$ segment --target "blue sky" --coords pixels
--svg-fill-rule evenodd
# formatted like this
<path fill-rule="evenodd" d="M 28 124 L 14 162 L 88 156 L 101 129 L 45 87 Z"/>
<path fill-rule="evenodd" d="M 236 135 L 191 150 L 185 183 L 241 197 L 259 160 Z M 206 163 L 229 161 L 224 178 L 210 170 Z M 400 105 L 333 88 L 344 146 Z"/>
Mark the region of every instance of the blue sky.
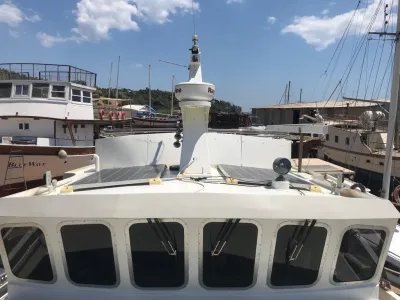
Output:
<path fill-rule="evenodd" d="M 194 4 L 196 29 L 202 54 L 203 80 L 216 84 L 216 98 L 230 101 L 246 109 L 278 103 L 290 79 L 292 83 L 291 101 L 298 101 L 300 88 L 303 88 L 303 101 L 318 101 L 327 99 L 343 73 L 363 32 L 381 0 L 363 0 L 356 12 L 357 0 L 289 0 L 283 1 L 261 0 L 195 0 Z M 108 87 L 110 63 L 115 62 L 112 84 L 115 88 L 117 58 L 121 55 L 120 76 L 120 87 L 136 89 L 148 87 L 148 65 L 152 64 L 152 88 L 171 90 L 171 75 L 175 74 L 177 82 L 187 80 L 188 73 L 186 69 L 160 63 L 159 59 L 187 64 L 193 29 L 191 0 L 81 0 L 16 0 L 8 1 L 0 0 L 0 34 L 2 38 L 2 62 L 33 62 L 69 64 L 98 73 L 98 86 Z M 355 14 L 346 43 L 336 63 L 336 58 L 325 76 L 321 77 L 347 25 Z M 359 72 L 354 71 L 343 93 L 354 96 L 354 90 L 365 90 L 365 84 L 358 87 Z M 380 68 L 381 76 L 390 52 L 390 42 L 385 42 Z M 370 67 L 374 53 L 382 48 L 377 41 L 370 41 L 368 51 Z M 371 28 L 378 31 L 383 23 L 383 7 Z M 360 69 L 364 47 L 353 69 Z M 389 14 L 394 5 L 392 0 L 387 0 Z M 389 26 L 395 22 L 395 16 L 389 15 Z M 382 81 L 386 87 L 389 75 Z M 380 96 L 386 96 L 383 87 Z"/>

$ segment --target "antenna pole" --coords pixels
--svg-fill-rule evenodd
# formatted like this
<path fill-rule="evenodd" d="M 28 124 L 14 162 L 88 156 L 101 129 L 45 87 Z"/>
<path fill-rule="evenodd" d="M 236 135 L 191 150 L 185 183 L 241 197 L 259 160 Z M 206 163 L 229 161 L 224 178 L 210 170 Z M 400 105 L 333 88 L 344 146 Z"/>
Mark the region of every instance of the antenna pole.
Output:
<path fill-rule="evenodd" d="M 290 101 L 290 97 L 289 99 L 290 95 L 290 92 L 291 82 L 290 80 L 288 84 L 287 97 L 287 105 Z"/>
<path fill-rule="evenodd" d="M 149 116 L 150 118 L 151 108 L 151 66 L 149 63 L 148 77 L 150 78 L 148 78 L 149 84 L 148 82 L 149 88 Z"/>
<path fill-rule="evenodd" d="M 172 82 L 171 97 L 171 116 L 173 115 L 174 101 L 174 78 L 175 80 L 174 75 L 172 75 Z"/>
<path fill-rule="evenodd" d="M 397 18 L 397 20 L 395 47 L 392 78 L 391 97 L 390 104 L 389 119 L 387 133 L 387 138 L 385 156 L 383 179 L 382 186 L 381 197 L 385 199 L 389 199 L 390 183 L 392 167 L 393 146 L 394 138 L 398 138 L 395 134 L 397 114 L 398 105 L 399 97 L 399 83 L 400 61 L 400 45 L 399 41 L 400 21 L 400 17 Z M 398 5 L 398 16 L 400 16 L 400 5 Z"/>
<path fill-rule="evenodd" d="M 120 55 L 118 58 L 117 76 L 116 87 L 116 99 L 118 99 L 118 91 L 119 77 L 119 73 L 120 59 Z"/>
<path fill-rule="evenodd" d="M 109 79 L 109 87 L 108 94 L 108 98 L 110 98 L 111 94 L 111 84 L 112 76 L 113 62 L 111 62 L 110 74 Z"/>

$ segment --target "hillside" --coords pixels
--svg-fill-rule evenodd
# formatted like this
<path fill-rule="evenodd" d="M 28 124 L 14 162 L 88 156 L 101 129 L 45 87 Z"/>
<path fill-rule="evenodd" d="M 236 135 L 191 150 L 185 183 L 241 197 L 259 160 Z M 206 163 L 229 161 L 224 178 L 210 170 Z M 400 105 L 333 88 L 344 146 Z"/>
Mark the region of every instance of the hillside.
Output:
<path fill-rule="evenodd" d="M 151 91 L 152 105 L 157 111 L 159 113 L 169 113 L 171 109 L 171 92 L 156 89 Z M 144 89 L 137 90 L 133 90 L 124 88 L 120 88 L 118 94 L 118 99 L 133 99 L 132 104 L 140 104 L 144 105 L 149 103 L 149 92 L 148 88 Z M 227 101 L 215 99 L 212 102 L 211 111 L 219 113 L 242 113 L 242 108 Z M 108 88 L 103 88 L 97 87 L 97 90 L 94 94 L 94 98 L 104 97 L 108 97 Z M 179 110 L 178 102 L 175 97 L 174 102 L 174 110 Z M 111 91 L 111 98 L 115 97 L 115 89 Z"/>

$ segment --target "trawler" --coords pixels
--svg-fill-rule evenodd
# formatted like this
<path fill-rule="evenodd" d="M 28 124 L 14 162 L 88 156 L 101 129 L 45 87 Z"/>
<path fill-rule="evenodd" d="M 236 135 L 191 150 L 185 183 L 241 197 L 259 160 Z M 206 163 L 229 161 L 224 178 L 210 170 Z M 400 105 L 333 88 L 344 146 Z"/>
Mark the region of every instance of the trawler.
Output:
<path fill-rule="evenodd" d="M 73 66 L 67 65 L 32 63 L 1 63 L 0 68 L 0 196 L 6 195 L 40 185 L 45 171 L 50 170 L 54 176 L 60 179 L 66 171 L 93 164 L 93 156 L 95 149 L 93 139 L 93 111 L 92 94 L 95 90 L 97 74 Z"/>
<path fill-rule="evenodd" d="M 293 299 L 400 299 L 394 293 L 378 286 L 399 214 L 390 202 L 369 195 L 361 185 L 345 180 L 338 170 L 336 174 L 304 173 L 300 162 L 297 170 L 291 170 L 290 141 L 276 138 L 208 132 L 208 113 L 215 91 L 214 84 L 203 82 L 198 37 L 194 35 L 190 55 L 189 81 L 177 84 L 174 89 L 182 111 L 182 124 L 178 124 L 175 133 L 162 133 L 133 135 L 97 140 L 95 165 L 67 172 L 61 181 L 53 180 L 49 171 L 46 175 L 46 185 L 0 199 L 0 251 L 8 281 L 9 299 L 81 299 L 85 298 L 152 299 L 203 299 L 224 299 L 230 297 L 238 299 Z M 327 129 L 324 125 L 283 125 L 266 128 L 271 131 L 325 134 Z"/>

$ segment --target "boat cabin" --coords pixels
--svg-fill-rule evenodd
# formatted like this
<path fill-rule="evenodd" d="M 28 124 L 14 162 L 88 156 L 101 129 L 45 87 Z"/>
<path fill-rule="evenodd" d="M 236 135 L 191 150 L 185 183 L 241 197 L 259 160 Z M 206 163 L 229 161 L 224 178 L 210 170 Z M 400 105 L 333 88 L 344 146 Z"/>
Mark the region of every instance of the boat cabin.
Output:
<path fill-rule="evenodd" d="M 17 299 L 25 299 L 23 295 L 30 295 L 31 299 L 77 299 L 90 297 L 128 299 L 135 297 L 143 299 L 166 298 L 180 299 L 209 297 L 215 299 L 230 295 L 241 298 L 286 299 L 295 295 L 301 299 L 375 299 L 388 248 L 399 215 L 389 201 L 338 197 L 303 191 L 290 190 L 286 192 L 259 187 L 249 194 L 249 186 L 230 186 L 217 191 L 214 184 L 202 183 L 206 188 L 198 193 L 190 192 L 202 186 L 188 182 L 166 183 L 162 185 L 147 185 L 138 187 L 119 190 L 111 187 L 39 197 L 0 198 L 0 231 L 1 235 L 0 252 L 8 277 L 8 292 Z"/>
<path fill-rule="evenodd" d="M 0 142 L 7 144 L 33 144 L 44 146 L 86 146 L 93 145 L 93 125 L 86 122 L 93 119 L 93 112 L 92 95 L 96 85 L 96 74 L 91 72 L 67 65 L 40 64 L 34 63 L 2 63 L 0 67 Z M 66 120 L 83 121 L 67 125 Z"/>

